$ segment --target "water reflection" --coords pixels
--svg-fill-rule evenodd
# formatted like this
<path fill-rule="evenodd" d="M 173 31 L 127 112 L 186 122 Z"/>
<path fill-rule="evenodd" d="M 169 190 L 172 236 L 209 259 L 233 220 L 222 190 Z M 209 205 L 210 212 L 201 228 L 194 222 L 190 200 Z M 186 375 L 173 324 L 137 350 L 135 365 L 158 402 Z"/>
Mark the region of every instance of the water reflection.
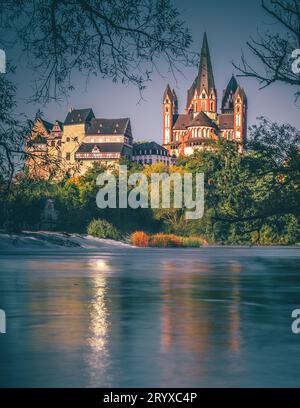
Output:
<path fill-rule="evenodd" d="M 184 386 L 297 386 L 300 361 L 299 339 L 290 332 L 290 311 L 300 306 L 299 252 L 274 248 L 271 257 L 268 249 L 242 252 L 220 248 L 199 251 L 117 250 L 109 255 L 105 253 L 16 256 L 0 259 L 0 306 L 7 313 L 7 334 L 0 337 L 0 386 L 88 386 L 99 387 L 120 386 L 124 387 L 157 386 L 169 387 Z"/>
<path fill-rule="evenodd" d="M 110 356 L 108 348 L 109 315 L 106 303 L 107 291 L 107 280 L 103 275 L 98 277 L 92 278 L 91 287 L 91 299 L 89 307 L 89 325 L 88 342 L 90 349 L 87 359 L 88 366 L 88 370 L 90 377 L 89 387 L 95 387 L 99 386 L 99 378 L 101 381 L 101 386 L 111 387 L 111 379 L 106 372 L 110 362 Z M 108 271 L 109 269 L 107 263 L 99 260 L 96 264 L 97 268 L 100 264 L 102 270 Z"/>

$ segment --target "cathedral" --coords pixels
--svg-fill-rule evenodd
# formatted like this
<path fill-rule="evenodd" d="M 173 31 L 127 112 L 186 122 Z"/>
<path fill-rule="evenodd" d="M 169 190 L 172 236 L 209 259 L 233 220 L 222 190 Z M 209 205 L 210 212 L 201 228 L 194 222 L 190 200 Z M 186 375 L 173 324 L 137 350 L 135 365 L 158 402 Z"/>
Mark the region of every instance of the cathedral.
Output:
<path fill-rule="evenodd" d="M 213 142 L 222 138 L 238 143 L 241 153 L 247 136 L 247 98 L 243 88 L 240 87 L 233 75 L 226 88 L 223 92 L 220 113 L 218 113 L 217 95 L 207 37 L 205 32 L 202 46 L 198 74 L 192 85 L 187 93 L 187 101 L 184 113 L 178 115 L 178 100 L 175 92 L 168 84 L 164 93 L 163 100 L 163 146 L 170 151 L 171 156 L 190 155 L 197 149 L 207 149 Z"/>

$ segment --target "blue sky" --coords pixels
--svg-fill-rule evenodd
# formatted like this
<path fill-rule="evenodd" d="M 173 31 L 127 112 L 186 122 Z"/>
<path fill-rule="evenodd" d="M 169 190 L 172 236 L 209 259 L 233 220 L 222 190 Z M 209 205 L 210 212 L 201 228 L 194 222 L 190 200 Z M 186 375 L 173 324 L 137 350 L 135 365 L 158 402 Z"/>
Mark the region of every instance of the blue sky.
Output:
<path fill-rule="evenodd" d="M 183 68 L 184 77 L 178 74 L 176 82 L 171 73 L 164 71 L 162 64 L 163 76 L 155 74 L 145 90 L 141 102 L 138 90 L 131 86 L 127 86 L 112 83 L 111 80 L 93 77 L 87 85 L 83 76 L 77 75 L 73 78 L 76 89 L 71 95 L 69 99 L 59 103 L 51 103 L 46 106 L 34 105 L 25 102 L 31 91 L 30 85 L 35 78 L 36 73 L 29 71 L 26 67 L 24 57 L 15 50 L 6 50 L 7 57 L 17 62 L 16 82 L 18 87 L 18 110 L 32 117 L 39 107 L 44 113 L 45 120 L 53 121 L 57 119 L 63 121 L 70 107 L 82 108 L 91 107 L 97 117 L 131 117 L 134 139 L 139 140 L 154 140 L 161 143 L 162 139 L 162 95 L 168 82 L 174 87 L 179 99 L 179 110 L 184 111 L 187 91 L 197 73 L 197 68 Z M 208 1 L 200 0 L 173 0 L 181 14 L 182 19 L 186 21 L 193 37 L 192 51 L 200 51 L 204 31 L 207 31 L 219 101 L 219 107 L 222 92 L 234 71 L 231 61 L 239 62 L 242 50 L 246 50 L 246 41 L 257 33 L 257 29 L 266 27 L 276 31 L 277 27 L 261 9 L 260 0 L 248 0 L 243 2 L 236 0 L 212 0 Z M 244 88 L 248 97 L 249 110 L 248 121 L 249 125 L 255 123 L 257 117 L 262 115 L 280 123 L 289 123 L 300 129 L 300 110 L 295 105 L 294 101 L 293 88 L 286 85 L 276 84 L 263 90 L 259 90 L 259 84 L 253 79 L 240 78 L 238 80 Z"/>

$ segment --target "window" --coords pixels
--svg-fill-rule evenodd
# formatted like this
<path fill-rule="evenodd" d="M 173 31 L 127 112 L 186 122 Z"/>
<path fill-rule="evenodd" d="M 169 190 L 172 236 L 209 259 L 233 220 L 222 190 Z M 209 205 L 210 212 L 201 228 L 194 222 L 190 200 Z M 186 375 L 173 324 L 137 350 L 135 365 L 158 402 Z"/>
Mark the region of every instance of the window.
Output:
<path fill-rule="evenodd" d="M 168 128 L 169 126 L 169 115 L 166 115 L 165 120 L 165 127 Z"/>
<path fill-rule="evenodd" d="M 210 106 L 211 110 L 210 108 L 211 112 L 212 112 L 214 108 L 214 104 L 215 103 L 211 102 Z"/>
<path fill-rule="evenodd" d="M 240 126 L 240 114 L 238 114 L 236 118 L 236 126 Z"/>
<path fill-rule="evenodd" d="M 67 137 L 66 140 L 66 142 L 70 142 L 70 137 Z"/>
<path fill-rule="evenodd" d="M 66 160 L 69 161 L 70 161 L 70 153 L 66 153 Z"/>
<path fill-rule="evenodd" d="M 51 144 L 52 147 L 55 147 L 55 141 L 52 141 Z"/>
<path fill-rule="evenodd" d="M 167 106 L 165 109 L 166 113 L 170 112 L 169 111 L 169 108 Z"/>
<path fill-rule="evenodd" d="M 201 110 L 204 111 L 206 110 L 206 106 L 205 101 L 202 101 L 201 104 Z"/>

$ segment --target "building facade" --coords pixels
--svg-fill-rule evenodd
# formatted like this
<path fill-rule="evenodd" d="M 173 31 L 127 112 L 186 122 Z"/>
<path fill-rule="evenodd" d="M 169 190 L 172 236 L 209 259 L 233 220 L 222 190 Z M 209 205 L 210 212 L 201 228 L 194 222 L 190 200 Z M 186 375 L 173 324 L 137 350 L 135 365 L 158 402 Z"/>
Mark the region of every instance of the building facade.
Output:
<path fill-rule="evenodd" d="M 187 93 L 187 100 L 185 112 L 181 114 L 178 113 L 178 99 L 176 93 L 167 85 L 163 98 L 163 146 L 173 155 L 177 156 L 182 155 L 191 155 L 196 150 L 213 148 L 213 144 L 221 138 L 238 143 L 241 152 L 247 136 L 247 98 L 244 91 L 237 82 L 233 75 L 223 93 L 221 107 L 219 114 L 218 112 L 218 100 L 207 37 L 205 32 L 202 46 L 198 74 L 192 85 Z"/>
<path fill-rule="evenodd" d="M 140 143 L 134 144 L 133 148 L 133 152 L 132 161 L 141 164 L 146 164 L 163 163 L 167 165 L 172 165 L 172 159 L 170 156 L 169 151 L 162 146 L 153 141 L 148 143 Z"/>
<path fill-rule="evenodd" d="M 64 123 L 57 121 L 53 124 L 41 118 L 37 118 L 27 141 L 26 148 L 28 155 L 26 164 L 31 176 L 39 178 L 48 178 L 52 171 L 56 171 L 58 177 L 68 171 L 75 175 L 80 175 L 85 173 L 88 168 L 92 166 L 95 161 L 105 164 L 110 164 L 115 165 L 122 158 L 131 161 L 133 146 L 133 139 L 130 120 L 129 118 L 112 119 L 96 118 L 92 109 L 75 109 L 71 108 L 67 115 Z"/>

